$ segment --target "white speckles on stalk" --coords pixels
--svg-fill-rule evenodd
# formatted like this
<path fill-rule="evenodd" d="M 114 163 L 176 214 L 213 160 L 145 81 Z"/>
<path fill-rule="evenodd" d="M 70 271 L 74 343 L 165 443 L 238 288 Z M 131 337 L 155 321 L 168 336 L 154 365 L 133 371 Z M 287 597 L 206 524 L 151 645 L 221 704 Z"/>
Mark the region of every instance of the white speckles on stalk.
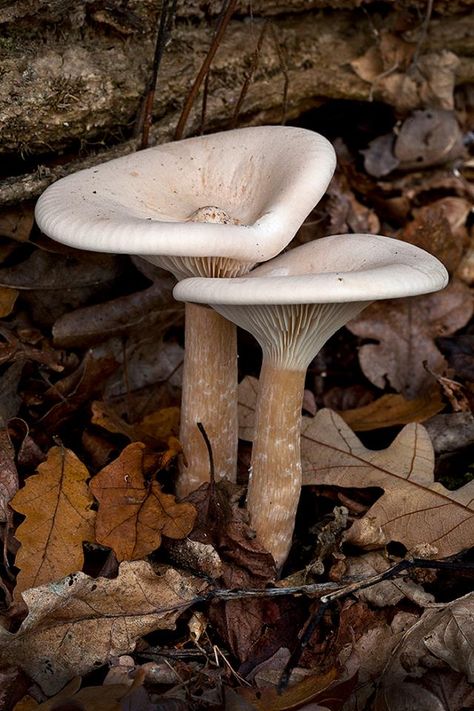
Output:
<path fill-rule="evenodd" d="M 180 439 L 188 466 L 181 465 L 177 489 L 181 498 L 210 479 L 210 463 L 206 445 L 197 425 L 197 421 L 203 424 L 212 446 L 216 480 L 226 478 L 235 482 L 237 454 L 237 385 L 236 333 L 235 326 L 208 307 L 186 303 L 185 332 L 186 357 L 183 378 L 183 388 L 180 433 Z"/>
<path fill-rule="evenodd" d="M 295 518 L 301 487 L 300 438 L 301 412 L 304 388 L 305 371 L 287 371 L 276 368 L 264 359 L 261 371 L 259 385 L 259 395 L 256 412 L 255 438 L 252 453 L 252 475 L 249 481 L 248 506 L 252 526 L 256 531 L 260 541 L 272 554 L 279 568 L 284 563 L 290 549 Z"/>

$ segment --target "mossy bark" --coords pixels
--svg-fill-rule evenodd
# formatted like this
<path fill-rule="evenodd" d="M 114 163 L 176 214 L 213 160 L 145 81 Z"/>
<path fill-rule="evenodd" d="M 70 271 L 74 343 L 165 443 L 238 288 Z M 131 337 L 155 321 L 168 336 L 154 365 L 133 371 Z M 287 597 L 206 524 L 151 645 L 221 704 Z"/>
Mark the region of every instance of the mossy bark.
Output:
<path fill-rule="evenodd" d="M 109 2 L 22 0 L 3 4 L 0 13 L 0 153 L 4 158 L 3 182 L 0 186 L 0 206 L 35 197 L 53 180 L 86 165 L 135 150 L 133 132 L 152 64 L 159 3 L 154 0 L 131 0 L 126 5 L 116 0 Z M 241 89 L 251 67 L 264 19 L 269 19 L 257 65 L 239 114 L 239 123 L 281 122 L 332 98 L 358 100 L 384 99 L 382 84 L 363 80 L 350 64 L 379 42 L 381 33 L 392 32 L 414 45 L 421 41 L 419 56 L 449 51 L 459 60 L 455 70 L 456 85 L 474 81 L 473 17 L 467 14 L 465 1 L 438 4 L 424 36 L 423 20 L 426 3 L 417 0 L 359 5 L 359 0 L 254 0 L 252 18 L 244 1 L 229 25 L 211 68 L 205 125 L 205 131 L 229 127 Z M 175 26 L 161 65 L 153 111 L 151 144 L 171 139 L 186 96 L 212 40 L 220 0 L 207 3 L 180 1 Z M 201 126 L 201 98 L 192 111 L 185 132 L 194 134 Z M 417 108 L 416 91 L 410 108 Z"/>

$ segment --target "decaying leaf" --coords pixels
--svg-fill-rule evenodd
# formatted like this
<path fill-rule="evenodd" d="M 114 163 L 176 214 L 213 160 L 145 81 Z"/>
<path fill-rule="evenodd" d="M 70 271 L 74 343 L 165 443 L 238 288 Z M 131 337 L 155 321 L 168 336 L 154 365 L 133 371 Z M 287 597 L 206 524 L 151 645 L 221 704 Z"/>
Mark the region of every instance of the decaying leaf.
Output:
<path fill-rule="evenodd" d="M 20 360 L 12 363 L 2 375 L 0 379 L 0 426 L 5 426 L 9 419 L 16 416 L 21 404 L 21 398 L 18 392 L 18 388 L 24 365 Z"/>
<path fill-rule="evenodd" d="M 472 294 L 464 284 L 454 280 L 447 288 L 440 292 L 412 298 L 386 301 L 372 304 L 358 317 L 347 324 L 347 328 L 356 335 L 378 341 L 379 343 L 364 345 L 360 348 L 359 357 L 362 370 L 368 379 L 378 387 L 384 388 L 387 378 L 391 386 L 406 397 L 411 398 L 418 396 L 433 385 L 433 378 L 424 367 L 424 361 L 434 372 L 442 372 L 447 363 L 433 341 L 436 337 L 451 334 L 465 325 L 471 317 L 473 312 Z"/>
<path fill-rule="evenodd" d="M 163 408 L 147 415 L 138 423 L 130 424 L 120 417 L 114 409 L 106 403 L 97 401 L 92 404 L 92 423 L 102 427 L 112 433 L 117 433 L 127 436 L 132 442 L 137 440 L 148 443 L 166 442 L 170 436 L 177 435 L 179 428 L 180 408 L 176 407 Z"/>
<path fill-rule="evenodd" d="M 240 694 L 256 708 L 262 711 L 268 711 L 269 708 L 273 711 L 285 711 L 298 708 L 304 703 L 315 702 L 321 697 L 335 679 L 337 675 L 336 669 L 331 669 L 326 674 L 309 676 L 281 693 L 275 688 L 272 687 L 256 690 L 244 688 L 240 689 Z"/>
<path fill-rule="evenodd" d="M 177 386 L 181 385 L 181 370 L 184 354 L 183 348 L 176 342 L 162 342 L 158 332 L 156 334 L 152 331 L 143 335 L 138 339 L 131 338 L 127 341 L 125 353 L 122 341 L 114 338 L 110 343 L 114 346 L 113 354 L 119 362 L 125 361 L 126 365 L 122 365 L 108 382 L 105 391 L 105 398 L 112 399 L 141 388 L 148 387 L 159 382 L 168 381 Z"/>
<path fill-rule="evenodd" d="M 0 429 L 0 523 L 4 523 L 10 520 L 10 514 L 8 505 L 18 488 L 19 483 L 18 478 L 18 474 L 15 463 L 15 453 L 7 429 Z"/>
<path fill-rule="evenodd" d="M 444 163 L 460 157 L 463 151 L 463 144 L 462 135 L 454 111 L 429 109 L 415 112 L 405 120 L 398 132 L 393 152 L 403 168 L 416 169 Z"/>
<path fill-rule="evenodd" d="M 23 242 L 28 241 L 34 222 L 34 216 L 33 205 L 29 203 L 25 203 L 11 207 L 3 208 L 0 212 L 0 235 L 4 237 L 8 237 L 18 242 Z"/>
<path fill-rule="evenodd" d="M 454 272 L 459 265 L 464 252 L 469 244 L 467 230 L 465 226 L 467 218 L 471 210 L 470 202 L 462 198 L 450 196 L 421 207 L 414 211 L 415 215 L 413 221 L 409 223 L 403 231 L 403 241 L 409 242 L 428 251 L 439 259 L 445 266 L 450 273 Z"/>
<path fill-rule="evenodd" d="M 11 314 L 17 298 L 19 294 L 18 290 L 4 287 L 0 287 L 0 318 L 3 318 Z"/>
<path fill-rule="evenodd" d="M 450 491 L 433 479 L 434 455 L 430 439 L 425 429 L 419 424 L 407 425 L 387 449 L 376 451 L 366 449 L 337 413 L 323 409 L 313 419 L 303 418 L 302 447 L 303 484 L 319 484 L 349 487 L 382 487 L 385 492 L 361 519 L 355 521 L 348 533 L 347 541 L 368 546 L 381 543 L 379 532 L 386 541 L 399 541 L 409 549 L 419 544 L 428 543 L 436 548 L 440 557 L 452 555 L 471 545 L 474 538 L 474 480 L 455 491 Z"/>
<path fill-rule="evenodd" d="M 81 364 L 75 371 L 56 383 L 45 394 L 45 398 L 55 403 L 40 420 L 41 428 L 47 431 L 56 432 L 64 422 L 77 412 L 78 408 L 89 401 L 103 389 L 108 377 L 116 370 L 118 363 L 111 355 L 106 355 L 95 349 L 90 349 L 86 354 Z"/>
<path fill-rule="evenodd" d="M 182 539 L 189 534 L 193 527 L 196 515 L 195 507 L 188 503 L 178 503 L 174 496 L 162 492 L 159 484 L 153 480 L 146 482 L 145 477 L 149 472 L 145 446 L 141 443 L 132 443 L 123 450 L 120 456 L 95 476 L 90 483 L 90 488 L 99 503 L 96 524 L 96 541 L 113 549 L 119 561 L 142 558 L 160 546 L 162 535 L 172 538 Z M 153 461 L 156 467 L 156 454 Z"/>
<path fill-rule="evenodd" d="M 416 614 L 405 612 L 397 612 L 390 624 L 382 620 L 368 624 L 360 637 L 360 629 L 354 629 L 353 618 L 359 613 L 362 623 L 366 622 L 363 617 L 366 606 L 362 603 L 353 603 L 344 607 L 341 613 L 341 618 L 337 641 L 343 645 L 338 654 L 338 661 L 343 668 L 343 673 L 351 676 L 357 673 L 357 684 L 352 695 L 344 707 L 344 711 L 357 711 L 368 707 L 367 702 L 374 692 L 377 683 L 389 659 L 393 649 L 403 635 L 418 619 Z"/>
<path fill-rule="evenodd" d="M 110 658 L 131 652 L 138 638 L 154 630 L 174 628 L 176 618 L 205 586 L 203 580 L 179 572 L 172 568 L 161 568 L 155 572 L 147 561 L 123 562 L 115 579 L 92 578 L 82 573 L 75 573 L 59 581 L 24 591 L 24 598 L 30 612 L 15 634 L 0 628 L 0 665 L 11 665 L 12 659 L 38 683 L 46 694 L 54 694 L 75 676 L 83 675 L 107 662 Z"/>
<path fill-rule="evenodd" d="M 337 412 L 354 431 L 367 431 L 415 422 L 421 422 L 436 415 L 445 407 L 440 395 L 439 388 L 433 387 L 411 401 L 398 394 L 387 394 L 365 405 L 351 409 L 341 410 Z M 239 401 L 239 438 L 252 442 L 255 417 L 255 408 L 258 391 L 258 379 L 247 375 L 239 385 L 238 397 Z M 334 409 L 328 403 L 327 407 Z"/>
<path fill-rule="evenodd" d="M 435 388 L 425 392 L 415 399 L 409 400 L 398 394 L 387 394 L 364 406 L 337 412 L 353 431 L 370 431 L 376 429 L 417 422 L 421 422 L 439 413 L 445 406 L 440 396 L 439 389 Z"/>
<path fill-rule="evenodd" d="M 404 635 L 391 657 L 382 675 L 376 698 L 376 708 L 382 711 L 394 710 L 409 707 L 394 703 L 394 699 L 399 698 L 399 691 L 403 688 L 402 702 L 405 698 L 405 694 L 412 699 L 418 699 L 419 708 L 446 708 L 437 697 L 436 691 L 419 684 L 430 669 L 437 666 L 439 671 L 445 665 L 451 670 L 460 674 L 471 684 L 474 680 L 474 594 L 472 593 L 457 600 L 425 611 L 419 620 Z M 471 701 L 474 696 L 471 692 Z"/>
<path fill-rule="evenodd" d="M 54 447 L 49 451 L 47 460 L 38 467 L 38 473 L 27 478 L 25 486 L 16 493 L 11 503 L 13 509 L 27 517 L 16 530 L 16 537 L 22 543 L 14 564 L 20 569 L 17 579 L 17 593 L 58 579 L 69 573 L 80 570 L 83 564 L 82 542 L 94 540 L 94 522 L 95 514 L 91 509 L 93 500 L 87 488 L 86 481 L 89 477 L 89 472 L 73 452 L 61 447 Z"/>

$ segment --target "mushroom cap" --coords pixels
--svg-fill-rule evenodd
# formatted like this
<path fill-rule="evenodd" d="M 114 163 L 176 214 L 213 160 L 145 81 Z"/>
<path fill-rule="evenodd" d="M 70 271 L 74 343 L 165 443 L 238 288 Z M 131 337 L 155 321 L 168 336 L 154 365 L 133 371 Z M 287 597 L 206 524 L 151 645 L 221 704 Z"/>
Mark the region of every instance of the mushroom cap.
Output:
<path fill-rule="evenodd" d="M 420 248 L 396 239 L 378 235 L 362 234 L 348 234 L 325 237 L 303 245 L 281 255 L 256 268 L 244 277 L 230 279 L 200 278 L 188 278 L 177 284 L 173 293 L 177 300 L 208 304 L 237 305 L 340 303 L 355 301 L 369 302 L 377 300 L 417 295 L 439 290 L 448 284 L 448 274 L 442 263 L 436 258 Z"/>
<path fill-rule="evenodd" d="M 325 192 L 335 168 L 335 153 L 330 143 L 317 133 L 294 127 L 265 126 L 238 129 L 165 144 L 134 153 L 70 175 L 51 185 L 38 200 L 35 215 L 40 229 L 51 238 L 74 247 L 95 251 L 133 254 L 145 256 L 158 255 L 204 257 L 224 257 L 253 263 L 271 258 L 290 241 L 307 215 Z M 232 224 L 189 221 L 193 214 L 205 207 L 216 207 L 228 214 Z"/>

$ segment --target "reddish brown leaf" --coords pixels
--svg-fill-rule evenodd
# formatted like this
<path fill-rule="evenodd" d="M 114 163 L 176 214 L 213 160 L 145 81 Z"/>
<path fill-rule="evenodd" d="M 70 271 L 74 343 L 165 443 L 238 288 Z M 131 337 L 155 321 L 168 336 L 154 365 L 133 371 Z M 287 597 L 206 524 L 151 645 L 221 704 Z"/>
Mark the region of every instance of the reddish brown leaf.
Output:
<path fill-rule="evenodd" d="M 90 483 L 90 488 L 99 503 L 96 525 L 96 541 L 113 549 L 119 561 L 140 559 L 160 546 L 162 535 L 172 538 L 182 539 L 189 534 L 193 527 L 196 515 L 195 507 L 186 502 L 177 503 L 174 496 L 162 492 L 159 484 L 155 481 L 146 482 L 145 477 L 151 467 L 143 443 L 133 443 L 124 449 L 120 456 L 93 478 Z M 151 463 L 157 466 L 156 454 Z"/>

